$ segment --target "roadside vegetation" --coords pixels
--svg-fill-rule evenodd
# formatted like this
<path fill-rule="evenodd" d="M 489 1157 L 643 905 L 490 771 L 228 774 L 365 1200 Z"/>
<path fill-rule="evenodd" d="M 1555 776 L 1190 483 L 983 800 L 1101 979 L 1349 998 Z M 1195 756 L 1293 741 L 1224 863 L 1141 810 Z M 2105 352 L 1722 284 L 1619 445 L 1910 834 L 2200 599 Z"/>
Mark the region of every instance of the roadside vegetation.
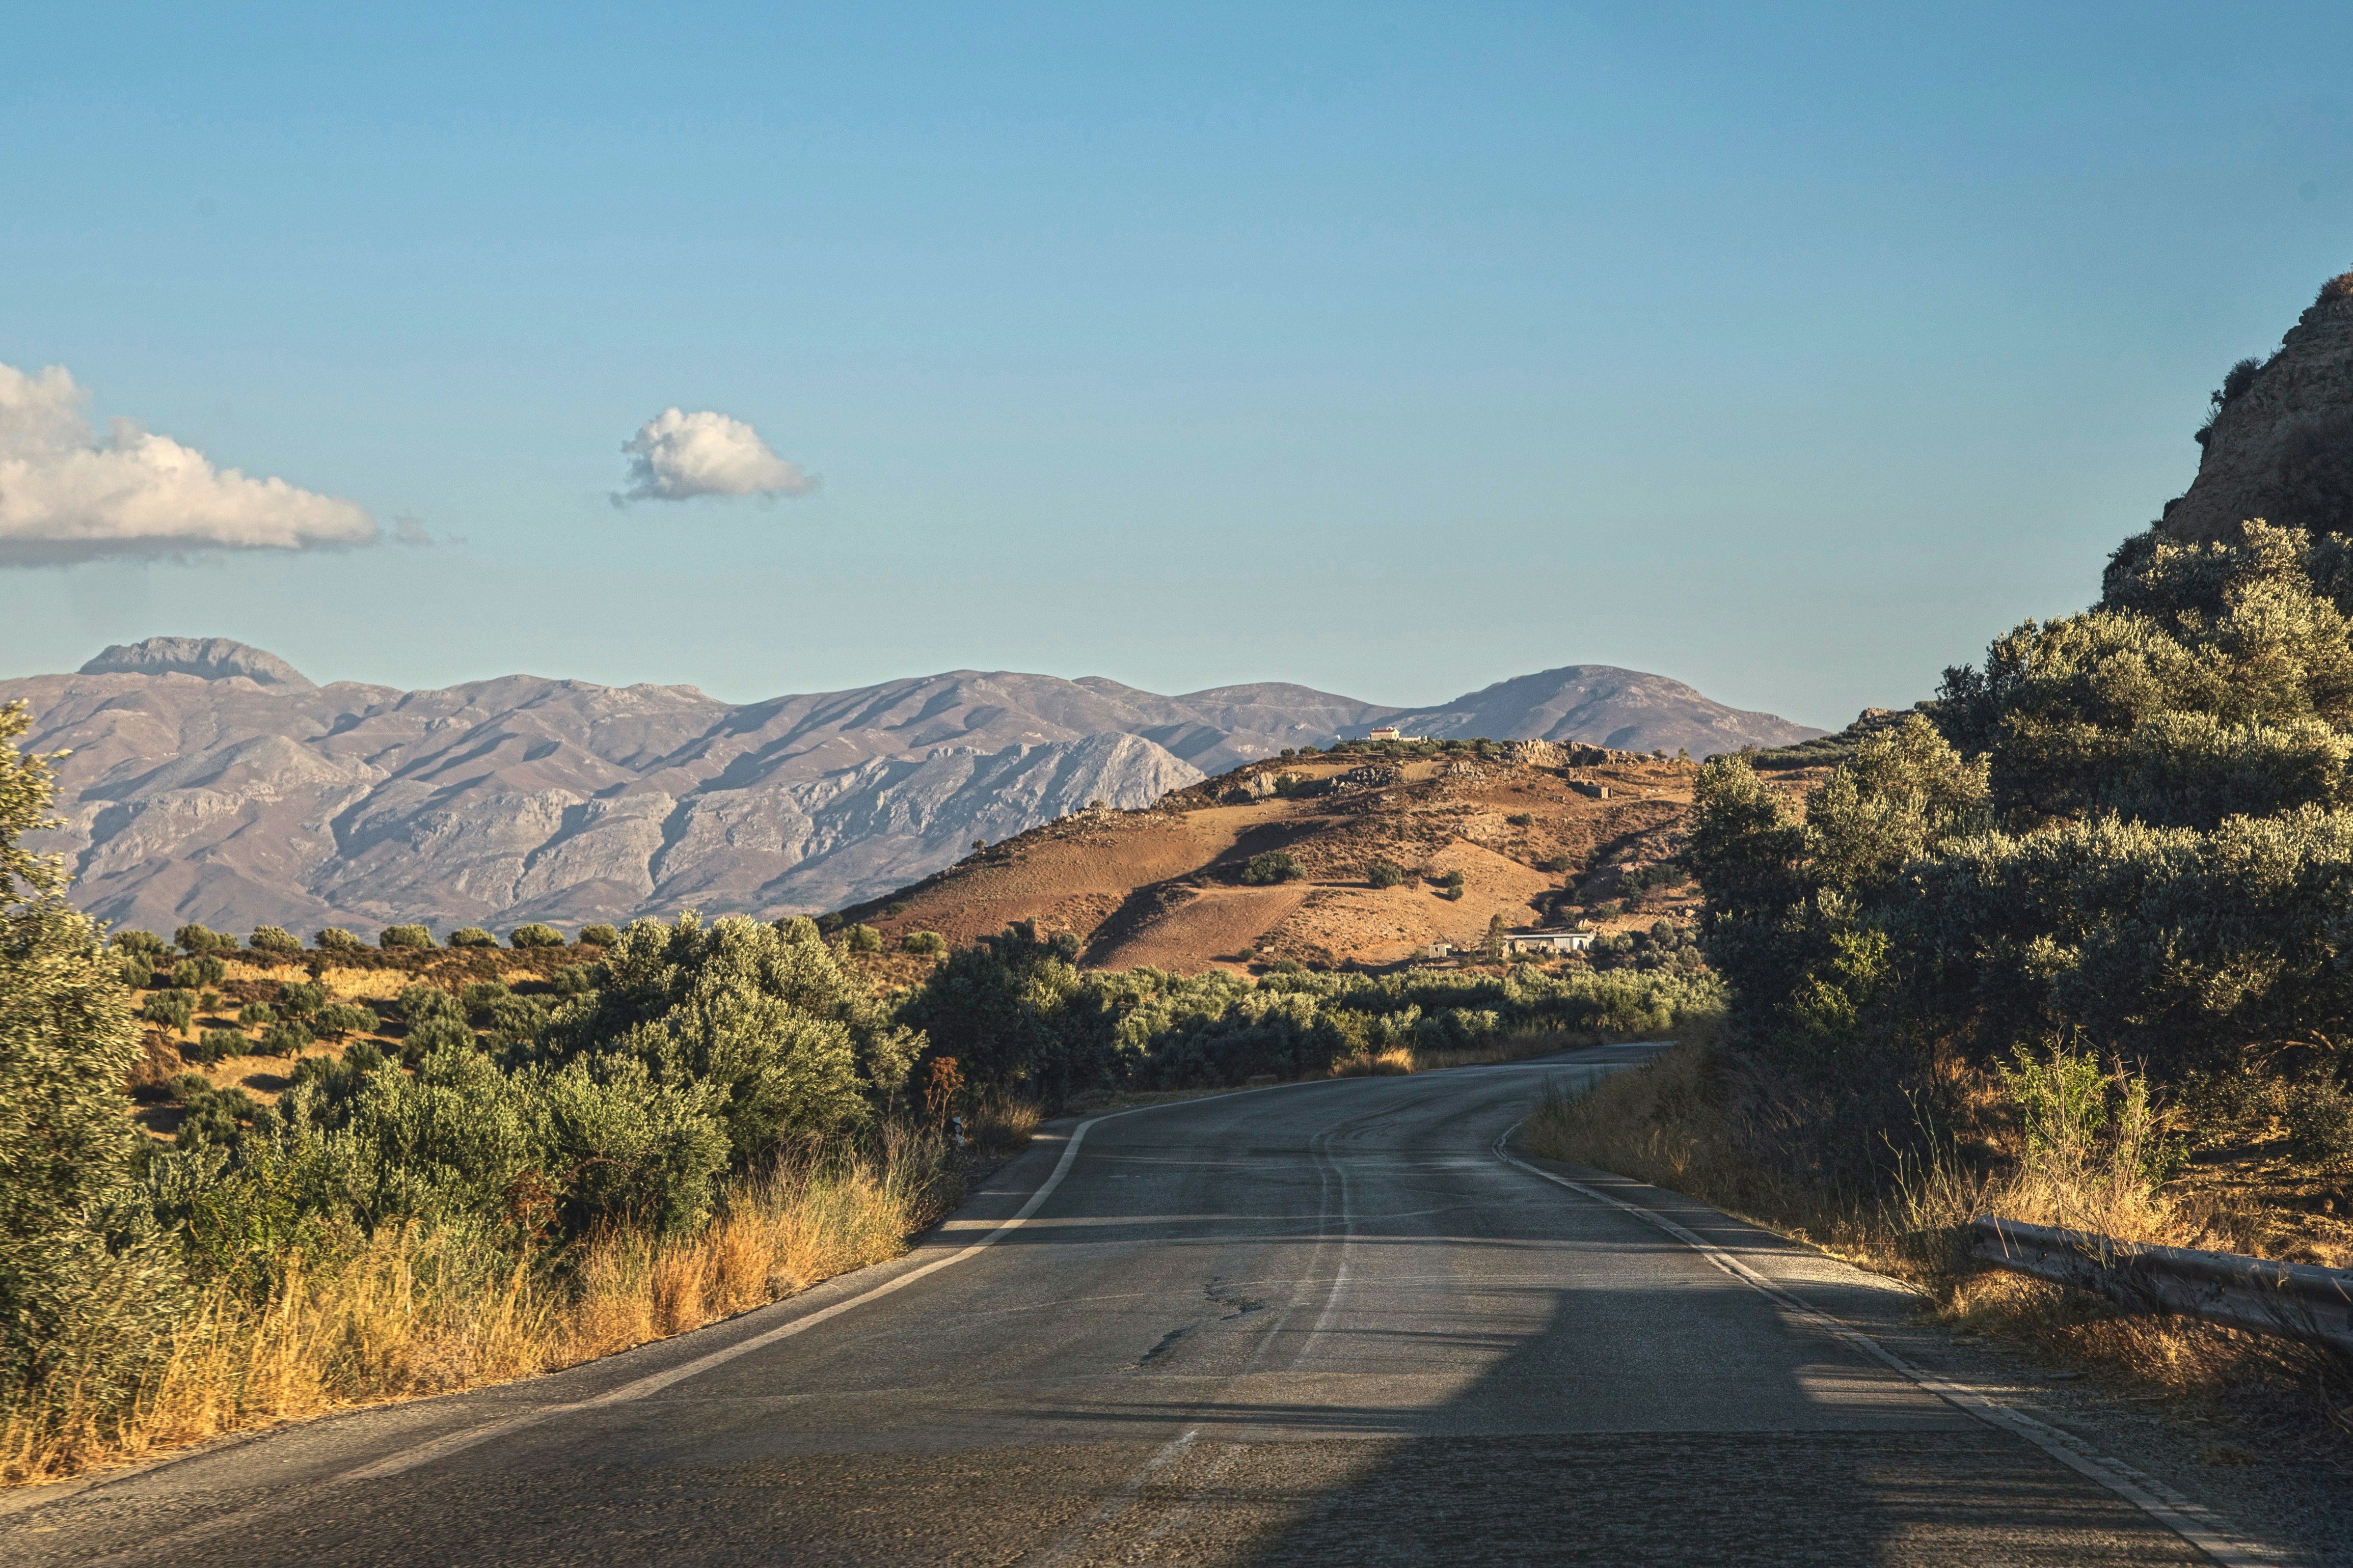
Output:
<path fill-rule="evenodd" d="M 959 1199 L 972 1168 L 1019 1151 L 1046 1110 L 1104 1096 L 1493 1060 L 1609 1035 L 1651 1034 L 1718 1009 L 1721 989 L 1668 925 L 1617 938 L 1593 963 L 1375 974 L 1316 973 L 1281 960 L 1259 974 L 1080 971 L 1075 939 L 1024 924 L 960 950 L 927 931 L 888 942 L 860 922 L 685 918 L 579 931 L 388 925 L 373 945 L 344 931 L 104 932 L 66 902 L 63 868 L 21 847 L 51 799 L 47 764 L 10 745 L 26 724 L 21 709 L 0 716 L 0 1479 L 39 1479 L 337 1406 L 461 1388 L 557 1368 L 716 1320 L 896 1253 Z M 1258 874 L 1278 881 L 1295 870 L 1276 856 Z"/>
<path fill-rule="evenodd" d="M 2143 534 L 2117 550 L 2094 609 L 1998 638 L 1981 667 L 1949 670 L 1936 702 L 1852 737 L 1851 752 L 1793 813 L 1743 758 L 1717 758 L 1701 771 L 1685 859 L 1705 892 L 1701 940 L 1733 995 L 1732 1029 L 1577 1101 L 1549 1104 L 1529 1127 L 1532 1148 L 1667 1184 L 1800 1232 L 1925 1282 L 1958 1322 L 2013 1327 L 2165 1379 L 2219 1388 L 2287 1353 L 2220 1331 L 2128 1320 L 2050 1287 L 1961 1267 L 1957 1229 L 1973 1213 L 2342 1268 L 2353 1264 L 2353 977 L 2343 940 L 2353 911 L 2353 542 L 2249 523 L 2239 543 L 2189 546 Z M 2344 1423 L 2348 1379 L 2295 1352 L 2302 1375 Z"/>
<path fill-rule="evenodd" d="M 1657 1036 L 1721 1011 L 1722 986 L 1708 970 L 1670 963 L 1664 939 L 1641 938 L 1655 963 L 1640 966 L 1633 936 L 1610 948 L 1628 966 L 1605 969 L 1585 964 L 1377 973 L 1311 970 L 1287 963 L 1253 978 L 1220 969 L 1187 976 L 1153 969 L 1081 971 L 1077 941 L 1067 932 L 1045 934 L 1025 921 L 972 948 L 957 950 L 899 1005 L 899 1017 L 925 1035 L 932 1051 L 956 1058 L 974 1080 L 1051 1105 L 1093 1092 L 1238 1085 L 1263 1076 L 1283 1079 L 1367 1070 L 1366 1062 L 1499 1059 L 1512 1039 Z"/>

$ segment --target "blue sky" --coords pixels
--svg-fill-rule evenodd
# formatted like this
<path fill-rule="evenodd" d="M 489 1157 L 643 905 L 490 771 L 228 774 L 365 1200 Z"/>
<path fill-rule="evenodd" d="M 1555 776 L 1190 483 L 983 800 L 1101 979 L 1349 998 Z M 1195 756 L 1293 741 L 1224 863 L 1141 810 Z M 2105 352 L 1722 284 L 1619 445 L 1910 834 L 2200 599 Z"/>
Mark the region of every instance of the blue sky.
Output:
<path fill-rule="evenodd" d="M 439 542 L 0 570 L 0 675 L 71 668 L 105 643 L 160 633 L 236 636 L 317 677 L 423 686 L 512 672 L 694 684 L 735 700 L 966 666 L 1103 675 L 1161 690 L 1282 679 L 1406 705 L 1567 662 L 1621 663 L 1822 726 L 1918 696 L 2007 625 L 2088 603 L 2105 553 L 2189 481 L 2205 396 L 2232 359 L 2272 346 L 2326 276 L 2353 265 L 2353 12 L 2331 7 L 1676 8 L 1352 5 L 1320 8 L 470 7 L 41 10 L 13 19 L 0 104 L 0 364 L 70 371 L 100 421 L 124 416 L 229 465 L 421 525 Z M 628 479 L 621 444 L 668 406 L 729 415 L 820 480 L 807 495 L 611 502 Z"/>

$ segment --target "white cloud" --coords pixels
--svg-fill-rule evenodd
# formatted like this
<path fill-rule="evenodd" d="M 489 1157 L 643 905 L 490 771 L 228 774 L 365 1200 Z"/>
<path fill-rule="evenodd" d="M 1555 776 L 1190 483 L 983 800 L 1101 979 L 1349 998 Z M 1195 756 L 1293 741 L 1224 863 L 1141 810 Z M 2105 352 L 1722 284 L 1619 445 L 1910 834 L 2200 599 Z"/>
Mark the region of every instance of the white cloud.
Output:
<path fill-rule="evenodd" d="M 816 480 L 797 465 L 776 456 L 750 425 L 712 411 L 686 413 L 673 406 L 644 425 L 622 450 L 630 457 L 631 489 L 614 497 L 617 505 L 630 500 L 683 500 L 704 495 L 800 495 L 814 488 Z"/>
<path fill-rule="evenodd" d="M 97 439 L 83 407 L 88 396 L 62 366 L 50 366 L 33 376 L 0 363 L 0 566 L 61 564 L 109 556 L 172 555 L 219 549 L 291 549 L 374 543 L 379 532 L 368 512 L 352 501 L 300 489 L 278 479 L 250 479 L 236 468 L 216 469 L 199 451 L 118 418 L 104 440 Z"/>

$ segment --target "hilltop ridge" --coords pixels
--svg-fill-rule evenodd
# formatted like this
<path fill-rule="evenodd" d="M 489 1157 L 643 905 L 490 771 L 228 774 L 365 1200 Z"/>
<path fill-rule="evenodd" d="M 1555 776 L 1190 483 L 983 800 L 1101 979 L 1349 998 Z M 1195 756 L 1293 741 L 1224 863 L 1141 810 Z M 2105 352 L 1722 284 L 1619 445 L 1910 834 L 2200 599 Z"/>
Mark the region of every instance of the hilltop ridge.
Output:
<path fill-rule="evenodd" d="M 104 919 L 165 931 L 190 920 L 222 928 L 613 921 L 688 909 L 770 916 L 835 909 L 952 865 L 976 839 L 997 841 L 1101 802 L 1131 809 L 1256 760 L 1370 727 L 1409 711 L 1286 683 L 1235 684 L 1169 698 L 1106 679 L 969 669 L 732 705 L 687 686 L 623 686 L 516 674 L 418 692 L 349 680 L 321 686 L 276 655 L 224 638 L 164 637 L 107 648 L 77 672 L 0 682 L 0 700 L 28 703 L 35 750 L 72 752 L 60 766 L 62 830 L 43 839 L 73 861 L 77 899 Z M 1614 692 L 1651 692 L 1643 744 L 1672 750 L 1680 734 L 1773 742 L 1816 733 L 1767 715 L 1740 715 L 1662 678 L 1612 670 Z M 1610 720 L 1623 736 L 1632 706 L 1556 701 L 1571 669 L 1527 679 L 1528 710 L 1514 713 L 1503 684 L 1452 706 L 1507 734 L 1557 736 Z"/>

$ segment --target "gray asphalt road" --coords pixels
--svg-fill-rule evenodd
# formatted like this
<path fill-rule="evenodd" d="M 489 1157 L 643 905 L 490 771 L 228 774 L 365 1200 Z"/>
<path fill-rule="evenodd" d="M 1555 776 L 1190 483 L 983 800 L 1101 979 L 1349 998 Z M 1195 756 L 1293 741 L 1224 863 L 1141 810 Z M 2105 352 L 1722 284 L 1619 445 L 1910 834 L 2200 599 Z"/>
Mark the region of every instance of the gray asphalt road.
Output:
<path fill-rule="evenodd" d="M 2144 1512 L 2017 1436 L 1978 1421 L 1655 1226 L 1498 1157 L 1496 1140 L 1533 1106 L 1547 1076 L 1574 1082 L 1623 1049 L 1555 1063 L 1301 1086 L 1156 1109 L 1096 1122 L 1031 1221 L 991 1247 L 909 1279 L 987 1235 L 1050 1178 L 1068 1139 L 1043 1140 L 908 1258 L 712 1329 L 549 1379 L 327 1420 L 214 1451 L 0 1521 L 0 1550 L 14 1562 L 221 1563 L 2189 1563 L 2204 1559 Z M 1884 1298 L 1798 1250 L 1687 1203 L 1675 1215 L 1704 1239 L 1843 1319 L 1901 1317 Z"/>

